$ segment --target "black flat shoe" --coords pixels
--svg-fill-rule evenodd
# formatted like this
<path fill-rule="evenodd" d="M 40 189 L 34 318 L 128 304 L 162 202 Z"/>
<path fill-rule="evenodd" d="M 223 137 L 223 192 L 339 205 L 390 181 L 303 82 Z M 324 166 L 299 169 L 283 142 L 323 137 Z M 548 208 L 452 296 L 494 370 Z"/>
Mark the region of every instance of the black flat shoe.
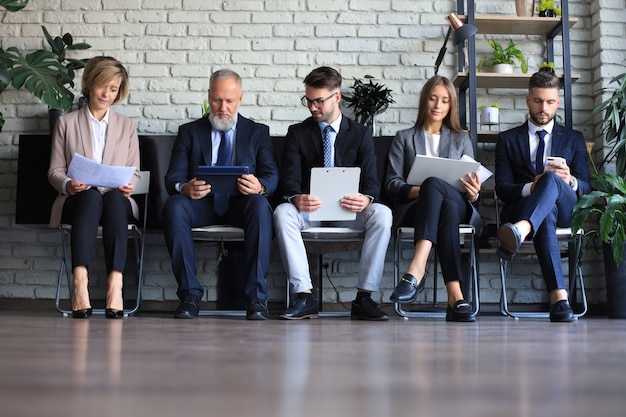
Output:
<path fill-rule="evenodd" d="M 122 319 L 124 316 L 124 311 L 122 310 L 117 310 L 109 308 L 105 308 L 105 317 L 108 319 Z"/>
<path fill-rule="evenodd" d="M 93 312 L 92 308 L 86 308 L 88 309 L 74 310 L 72 312 L 72 317 L 74 318 L 81 319 L 85 319 L 91 317 Z"/>
<path fill-rule="evenodd" d="M 471 310 L 470 306 L 468 302 L 464 300 L 460 300 L 455 303 L 453 308 L 449 304 L 447 307 L 446 317 L 446 321 L 459 322 L 473 322 L 476 320 L 475 315 Z"/>
<path fill-rule="evenodd" d="M 425 286 L 425 278 L 424 276 L 418 285 L 417 280 L 412 274 L 404 274 L 400 282 L 396 287 L 390 298 L 391 302 L 396 302 L 402 304 L 406 303 L 410 303 L 416 300 L 417 296 L 424 290 Z"/>

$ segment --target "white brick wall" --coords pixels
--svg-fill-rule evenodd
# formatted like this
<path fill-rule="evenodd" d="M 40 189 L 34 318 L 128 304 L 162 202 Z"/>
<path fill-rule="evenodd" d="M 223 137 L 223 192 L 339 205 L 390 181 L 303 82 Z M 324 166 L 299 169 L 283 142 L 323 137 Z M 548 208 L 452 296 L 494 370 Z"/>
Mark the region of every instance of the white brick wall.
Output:
<path fill-rule="evenodd" d="M 239 72 L 244 79 L 245 98 L 242 113 L 269 125 L 273 135 L 284 135 L 289 125 L 306 117 L 309 113 L 299 105 L 303 78 L 314 66 L 331 65 L 343 72 L 346 93 L 354 77 L 373 74 L 394 91 L 395 103 L 379 119 L 380 134 L 390 135 L 414 123 L 419 91 L 429 75 L 447 29 L 445 16 L 457 6 L 455 1 L 378 0 L 318 2 L 282 0 L 228 1 L 184 0 L 32 0 L 26 9 L 16 13 L 0 12 L 0 47 L 16 46 L 22 50 L 40 49 L 44 44 L 40 27 L 43 23 L 53 35 L 71 31 L 76 41 L 92 43 L 92 49 L 72 54 L 77 57 L 111 54 L 126 64 L 131 76 L 131 94 L 117 109 L 133 118 L 141 133 L 174 134 L 180 124 L 199 117 L 211 71 L 227 66 Z M 52 298 L 60 251 L 57 233 L 14 226 L 18 135 L 47 131 L 46 108 L 26 92 L 6 91 L 0 95 L 0 108 L 6 120 L 0 141 L 0 298 Z M 590 110 L 602 100 L 597 92 L 611 77 L 624 71 L 626 0 L 570 0 L 570 15 L 580 19 L 571 32 L 572 72 L 582 74 L 573 87 L 574 125 L 589 139 L 596 138 L 596 126 L 589 121 Z M 150 236 L 146 270 L 146 299 L 173 299 L 175 288 L 162 236 Z M 523 92 L 503 89 L 479 93 L 478 103 L 500 102 L 503 129 L 523 122 L 526 109 Z M 335 284 L 341 286 L 343 300 L 349 300 L 354 283 L 355 253 L 329 257 Z M 483 301 L 497 302 L 499 284 L 494 258 L 481 258 L 481 281 Z M 512 36 L 527 56 L 532 72 L 542 62 L 545 49 L 540 39 Z M 592 254 L 586 255 L 592 302 L 603 301 L 601 272 Z M 514 14 L 514 2 L 488 0 L 476 2 L 477 14 Z M 284 276 L 276 250 L 269 282 L 273 299 L 282 299 Z M 214 253 L 203 248 L 198 261 L 209 285 L 215 281 Z M 455 50 L 451 43 L 440 74 L 454 75 Z M 392 264 L 387 262 L 381 299 L 387 300 L 392 288 Z M 481 159 L 488 165 L 492 159 L 493 145 L 481 146 Z M 477 50 L 479 59 L 488 49 L 484 35 L 477 34 Z M 543 299 L 541 291 L 525 292 L 518 297 L 531 302 Z M 334 290 L 325 289 L 325 300 L 335 299 Z M 215 287 L 209 287 L 206 299 L 215 299 Z M 520 289 L 532 285 L 520 279 Z M 513 272 L 524 277 L 527 271 Z M 560 54 L 558 40 L 555 49 Z"/>

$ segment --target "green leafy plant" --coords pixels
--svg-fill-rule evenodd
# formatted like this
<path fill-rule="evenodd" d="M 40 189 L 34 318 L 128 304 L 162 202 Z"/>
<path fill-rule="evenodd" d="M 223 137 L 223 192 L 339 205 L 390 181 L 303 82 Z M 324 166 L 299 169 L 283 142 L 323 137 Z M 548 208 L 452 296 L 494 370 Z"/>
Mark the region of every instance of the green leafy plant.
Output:
<path fill-rule="evenodd" d="M 623 243 L 626 239 L 626 83 L 626 72 L 612 79 L 610 83 L 617 83 L 617 88 L 611 90 L 611 96 L 594 109 L 592 114 L 602 114 L 602 132 L 606 143 L 610 148 L 600 167 L 614 161 L 616 173 L 602 173 L 596 172 L 591 174 L 596 184 L 595 190 L 588 194 L 582 196 L 574 208 L 574 215 L 572 223 L 572 230 L 579 230 L 590 216 L 598 219 L 597 228 L 586 233 L 598 237 L 605 243 L 610 245 L 614 261 L 618 264 L 623 260 Z"/>
<path fill-rule="evenodd" d="M 554 0 L 540 0 L 540 4 L 536 6 L 536 11 L 539 12 L 539 16 L 544 17 L 548 17 L 561 16 L 562 12 L 561 8 L 556 8 Z"/>
<path fill-rule="evenodd" d="M 369 80 L 369 82 L 364 82 L 354 77 L 354 83 L 351 88 L 353 92 L 351 96 L 343 95 L 344 100 L 348 102 L 348 108 L 353 108 L 355 118 L 358 122 L 368 126 L 372 125 L 374 116 L 383 112 L 387 109 L 390 104 L 395 103 L 392 97 L 392 91 L 382 84 L 373 82 L 373 76 L 365 74 L 364 78 Z"/>
<path fill-rule="evenodd" d="M 528 64 L 521 50 L 518 49 L 513 41 L 509 39 L 509 45 L 505 48 L 497 41 L 489 38 L 488 42 L 492 49 L 492 56 L 488 58 L 483 58 L 478 65 L 478 70 L 481 71 L 484 64 L 488 61 L 492 67 L 499 64 L 504 64 L 515 65 L 515 61 L 519 62 L 522 72 L 527 74 L 528 68 Z"/>
<path fill-rule="evenodd" d="M 495 103 L 488 106 L 486 105 L 482 105 L 478 107 L 478 110 L 482 110 L 488 107 L 490 107 L 494 108 L 499 109 L 499 104 L 497 103 Z"/>
<path fill-rule="evenodd" d="M 539 70 L 546 69 L 552 72 L 553 74 L 555 71 L 555 63 L 551 61 L 549 62 L 544 61 L 539 67 Z"/>
<path fill-rule="evenodd" d="M 20 10 L 27 6 L 29 0 L 0 0 L 0 5 L 8 11 L 11 12 L 15 12 Z"/>
<path fill-rule="evenodd" d="M 5 51 L 0 47 L 0 94 L 10 85 L 11 81 L 9 77 L 8 70 L 12 62 L 5 55 Z M 4 8 L 9 12 L 15 12 L 20 10 L 24 8 L 28 4 L 28 0 L 0 0 L 0 6 Z M 4 120 L 2 112 L 0 112 L 0 130 L 1 132 L 4 124 Z"/>
<path fill-rule="evenodd" d="M 204 101 L 201 107 L 202 111 L 202 117 L 205 117 L 209 115 L 210 113 L 210 107 L 207 100 L 204 100 Z"/>
<path fill-rule="evenodd" d="M 6 89 L 10 83 L 15 89 L 24 88 L 38 98 L 51 109 L 70 110 L 75 96 L 66 86 L 74 87 L 75 71 L 84 67 L 88 59 L 75 59 L 67 57 L 66 53 L 70 50 L 84 50 L 90 48 L 90 44 L 82 43 L 74 43 L 72 35 L 67 33 L 61 37 L 52 37 L 43 25 L 42 30 L 51 50 L 37 50 L 24 56 L 16 47 L 10 47 L 5 50 L 0 48 L 0 93 Z M 0 114 L 0 130 L 4 122 Z"/>

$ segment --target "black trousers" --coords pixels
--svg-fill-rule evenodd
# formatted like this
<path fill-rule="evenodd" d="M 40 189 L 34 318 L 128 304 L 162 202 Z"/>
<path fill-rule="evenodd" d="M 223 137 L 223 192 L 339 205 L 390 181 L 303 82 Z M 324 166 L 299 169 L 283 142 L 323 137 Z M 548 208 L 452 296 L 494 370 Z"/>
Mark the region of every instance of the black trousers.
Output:
<path fill-rule="evenodd" d="M 63 205 L 62 222 L 72 225 L 71 238 L 72 268 L 83 265 L 89 269 L 95 247 L 98 227 L 102 225 L 102 237 L 104 249 L 107 274 L 117 270 L 123 273 L 125 268 L 128 242 L 128 224 L 133 221 L 131 205 L 129 199 L 117 190 L 111 190 L 102 195 L 95 187 L 68 197 Z"/>
<path fill-rule="evenodd" d="M 430 240 L 438 250 L 443 278 L 445 283 L 458 280 L 462 282 L 464 276 L 462 268 L 459 232 L 459 225 L 468 221 L 471 215 L 471 210 L 463 194 L 446 182 L 435 177 L 425 179 L 420 188 L 420 195 L 416 205 L 407 214 L 405 221 L 414 226 L 414 236 L 415 242 L 422 239 Z"/>

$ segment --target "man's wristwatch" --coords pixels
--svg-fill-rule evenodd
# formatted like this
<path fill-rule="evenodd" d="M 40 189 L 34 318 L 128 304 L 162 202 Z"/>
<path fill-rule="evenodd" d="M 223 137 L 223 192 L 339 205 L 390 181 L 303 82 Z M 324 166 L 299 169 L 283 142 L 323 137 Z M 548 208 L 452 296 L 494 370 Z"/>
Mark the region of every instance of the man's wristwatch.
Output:
<path fill-rule="evenodd" d="M 577 187 L 577 179 L 572 175 L 571 174 L 570 179 L 569 185 L 572 189 L 576 189 Z"/>
<path fill-rule="evenodd" d="M 186 183 L 179 182 L 175 184 L 175 190 L 180 194 L 182 194 L 182 190 L 184 186 Z"/>

